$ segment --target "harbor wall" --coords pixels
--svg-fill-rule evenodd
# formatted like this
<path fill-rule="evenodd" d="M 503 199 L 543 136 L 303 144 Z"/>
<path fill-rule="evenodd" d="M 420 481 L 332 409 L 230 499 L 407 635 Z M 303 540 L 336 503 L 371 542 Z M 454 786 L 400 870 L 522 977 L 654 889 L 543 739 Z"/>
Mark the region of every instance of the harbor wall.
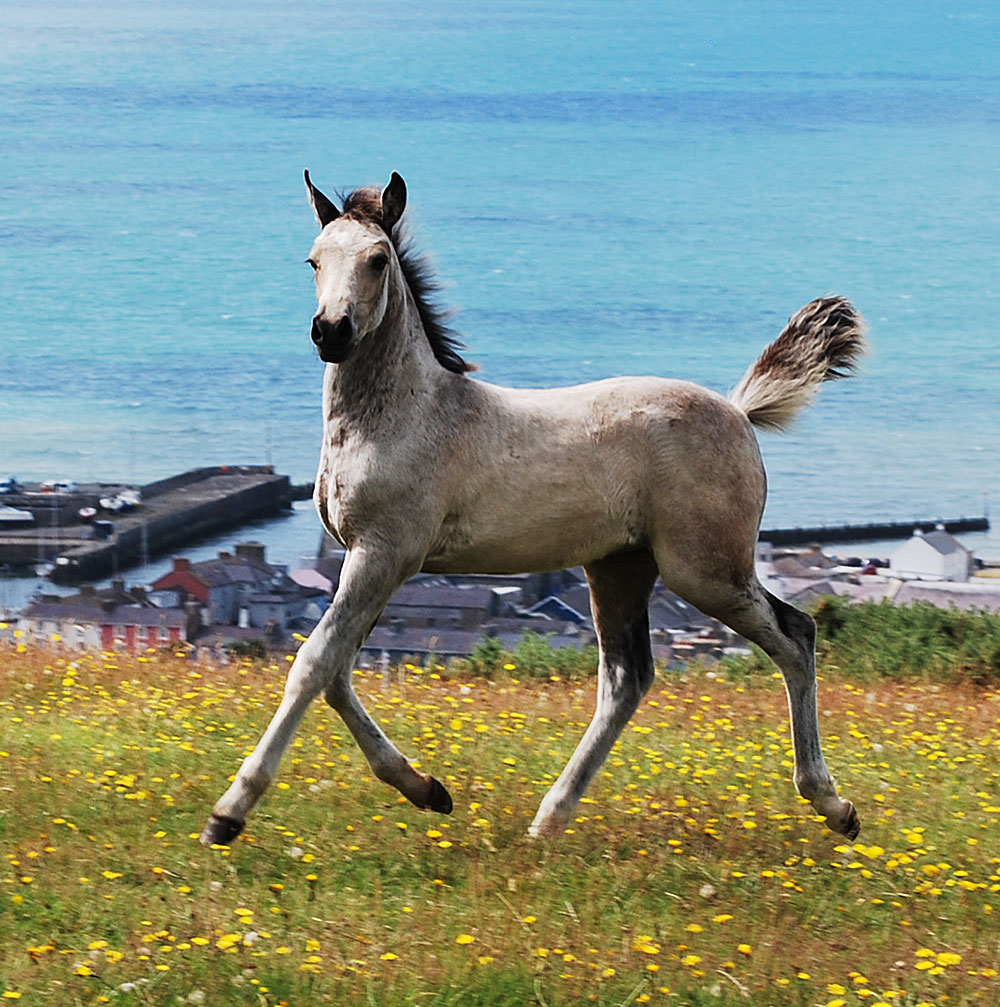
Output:
<path fill-rule="evenodd" d="M 783 546 L 807 546 L 813 544 L 827 544 L 898 539 L 909 539 L 915 530 L 929 532 L 941 526 L 950 533 L 955 534 L 989 530 L 990 524 L 986 516 L 973 518 L 962 518 L 947 520 L 920 520 L 858 524 L 848 524 L 761 530 L 759 537 L 760 541 Z"/>
<path fill-rule="evenodd" d="M 104 576 L 171 549 L 183 547 L 199 537 L 232 529 L 250 520 L 279 514 L 290 506 L 292 495 L 289 477 L 275 474 L 272 466 L 220 466 L 195 469 L 141 487 L 141 504 L 131 512 L 100 515 L 110 526 L 110 534 L 102 539 L 94 526 L 76 517 L 80 502 L 90 505 L 95 487 L 81 487 L 78 493 L 56 495 L 27 491 L 17 499 L 34 512 L 37 526 L 0 533 L 0 563 L 10 567 L 32 566 L 42 561 L 53 563 L 52 579 L 70 583 Z M 55 507 L 59 519 L 52 519 Z"/>

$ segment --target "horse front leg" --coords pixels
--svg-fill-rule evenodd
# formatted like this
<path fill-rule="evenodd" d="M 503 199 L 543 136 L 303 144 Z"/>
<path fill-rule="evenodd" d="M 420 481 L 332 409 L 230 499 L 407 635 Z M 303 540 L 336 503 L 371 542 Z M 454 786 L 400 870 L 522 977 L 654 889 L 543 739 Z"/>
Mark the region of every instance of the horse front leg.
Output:
<path fill-rule="evenodd" d="M 282 757 L 311 702 L 322 693 L 341 714 L 376 774 L 387 779 L 419 806 L 450 810 L 450 800 L 440 784 L 413 769 L 364 711 L 353 692 L 351 676 L 358 651 L 394 591 L 417 566 L 358 548 L 347 554 L 338 590 L 333 602 L 297 654 L 287 677 L 283 699 L 255 750 L 244 760 L 231 786 L 217 802 L 200 838 L 205 845 L 230 843 L 244 828 L 246 816 L 273 780 Z"/>
<path fill-rule="evenodd" d="M 377 778 L 395 788 L 417 807 L 445 814 L 451 814 L 454 804 L 446 788 L 434 777 L 417 771 L 388 738 L 366 710 L 354 691 L 350 675 L 337 677 L 326 691 L 327 702 L 338 712 L 364 755 L 372 771 Z"/>

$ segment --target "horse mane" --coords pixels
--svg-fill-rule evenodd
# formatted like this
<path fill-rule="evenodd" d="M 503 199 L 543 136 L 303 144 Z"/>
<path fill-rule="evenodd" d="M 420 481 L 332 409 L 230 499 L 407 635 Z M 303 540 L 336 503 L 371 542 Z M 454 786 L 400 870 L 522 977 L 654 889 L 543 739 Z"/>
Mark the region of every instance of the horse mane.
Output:
<path fill-rule="evenodd" d="M 441 285 L 434 275 L 429 259 L 415 250 L 410 233 L 401 219 L 388 235 L 394 247 L 405 280 L 413 297 L 424 331 L 435 357 L 444 368 L 452 373 L 463 374 L 474 370 L 475 366 L 464 360 L 459 351 L 465 347 L 456 331 L 446 323 L 451 312 L 433 299 L 441 291 Z M 381 191 L 374 187 L 362 187 L 342 197 L 343 215 L 372 222 L 382 228 Z"/>

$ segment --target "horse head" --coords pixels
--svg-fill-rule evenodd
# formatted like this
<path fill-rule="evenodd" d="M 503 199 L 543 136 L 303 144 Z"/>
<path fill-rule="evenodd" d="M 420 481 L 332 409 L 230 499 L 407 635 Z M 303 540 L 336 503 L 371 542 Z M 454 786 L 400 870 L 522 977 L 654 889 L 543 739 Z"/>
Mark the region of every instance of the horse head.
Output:
<path fill-rule="evenodd" d="M 342 210 L 313 185 L 307 169 L 305 179 L 309 199 L 321 229 L 313 244 L 308 260 L 315 274 L 318 309 L 312 320 L 311 337 L 323 362 L 343 363 L 364 338 L 380 326 L 387 310 L 391 276 L 400 269 L 392 234 L 406 206 L 406 185 L 396 172 L 381 193 L 377 188 L 359 188 L 348 197 Z"/>

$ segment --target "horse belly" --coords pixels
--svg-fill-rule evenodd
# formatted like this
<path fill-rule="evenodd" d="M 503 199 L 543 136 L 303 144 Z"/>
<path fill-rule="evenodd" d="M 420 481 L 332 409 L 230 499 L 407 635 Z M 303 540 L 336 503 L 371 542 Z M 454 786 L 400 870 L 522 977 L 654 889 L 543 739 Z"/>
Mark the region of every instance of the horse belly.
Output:
<path fill-rule="evenodd" d="M 640 536 L 629 521 L 626 508 L 616 508 L 590 487 L 576 486 L 567 494 L 536 486 L 525 492 L 497 491 L 471 512 L 447 516 L 440 534 L 423 567 L 427 572 L 449 573 L 468 572 L 507 574 L 544 571 L 577 566 L 623 548 L 634 547 Z"/>

